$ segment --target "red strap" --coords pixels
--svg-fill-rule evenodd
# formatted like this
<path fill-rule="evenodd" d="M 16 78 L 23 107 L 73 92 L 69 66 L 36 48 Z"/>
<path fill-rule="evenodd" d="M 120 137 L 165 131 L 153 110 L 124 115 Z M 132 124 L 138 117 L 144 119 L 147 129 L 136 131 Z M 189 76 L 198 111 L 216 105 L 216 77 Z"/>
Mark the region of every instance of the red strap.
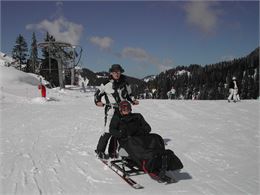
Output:
<path fill-rule="evenodd" d="M 146 162 L 146 160 L 143 160 L 142 163 L 142 168 L 144 172 L 149 174 L 149 175 L 153 177 L 157 177 L 158 176 L 154 173 L 149 173 L 145 166 Z"/>
<path fill-rule="evenodd" d="M 145 173 L 148 173 L 147 169 L 145 168 L 146 160 L 143 160 L 142 163 L 142 168 Z"/>

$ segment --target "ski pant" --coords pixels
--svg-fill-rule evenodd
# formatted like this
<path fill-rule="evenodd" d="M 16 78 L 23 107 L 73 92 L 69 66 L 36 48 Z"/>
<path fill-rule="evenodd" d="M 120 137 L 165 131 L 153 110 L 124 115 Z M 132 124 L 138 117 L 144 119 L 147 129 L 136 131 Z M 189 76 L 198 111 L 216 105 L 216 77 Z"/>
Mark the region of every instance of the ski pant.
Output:
<path fill-rule="evenodd" d="M 117 147 L 117 139 L 110 134 L 105 132 L 99 139 L 97 147 L 97 151 L 105 153 L 108 142 L 110 140 L 109 146 L 108 149 L 108 153 L 114 155 L 115 155 Z"/>
<path fill-rule="evenodd" d="M 103 152 L 105 153 L 108 142 L 110 140 L 108 151 L 109 154 L 114 154 L 116 153 L 117 145 L 117 139 L 110 134 L 109 131 L 109 126 L 113 116 L 115 112 L 115 110 L 114 108 L 109 108 L 105 114 L 105 122 L 104 126 L 103 133 L 99 139 L 97 147 L 97 151 L 99 152 Z"/>
<path fill-rule="evenodd" d="M 229 101 L 233 98 L 234 101 L 238 101 L 239 99 L 238 93 L 238 89 L 235 88 L 235 89 L 230 88 L 229 93 L 230 91 L 230 94 L 228 98 Z"/>
<path fill-rule="evenodd" d="M 105 108 L 105 115 L 104 122 L 105 120 L 104 125 L 104 130 L 103 128 L 104 133 L 109 133 L 109 129 L 110 123 L 114 114 L 116 113 L 116 109 L 112 107 L 110 108 Z"/>

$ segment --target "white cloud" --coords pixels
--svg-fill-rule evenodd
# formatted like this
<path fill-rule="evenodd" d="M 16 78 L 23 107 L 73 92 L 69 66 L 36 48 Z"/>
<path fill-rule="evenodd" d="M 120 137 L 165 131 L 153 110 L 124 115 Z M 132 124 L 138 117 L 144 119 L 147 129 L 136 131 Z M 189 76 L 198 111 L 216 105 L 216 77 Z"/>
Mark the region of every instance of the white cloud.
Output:
<path fill-rule="evenodd" d="M 62 7 L 63 6 L 63 2 L 61 1 L 57 1 L 56 4 L 57 7 Z"/>
<path fill-rule="evenodd" d="M 187 21 L 192 25 L 197 27 L 202 31 L 206 33 L 214 33 L 217 27 L 219 19 L 218 17 L 221 12 L 220 10 L 214 9 L 213 10 L 213 6 L 217 5 L 217 2 L 203 1 L 194 1 L 187 3 L 184 7 L 185 12 L 186 10 Z"/>
<path fill-rule="evenodd" d="M 145 50 L 141 48 L 140 48 L 127 47 L 123 49 L 119 55 L 120 57 L 124 58 L 128 58 L 139 62 L 148 65 L 155 65 L 158 69 L 160 71 L 164 71 L 168 69 L 172 68 L 173 61 L 169 59 L 166 59 L 163 61 L 158 60 L 156 57 L 150 54 Z"/>
<path fill-rule="evenodd" d="M 47 31 L 52 35 L 55 37 L 56 41 L 60 41 L 67 42 L 73 44 L 78 44 L 81 37 L 83 31 L 83 27 L 81 24 L 77 24 L 69 21 L 67 20 L 63 17 L 59 17 L 59 18 L 52 21 L 50 21 L 46 19 L 37 24 L 30 24 L 26 25 L 26 29 L 29 30 L 34 30 Z"/>
<path fill-rule="evenodd" d="M 121 53 L 121 57 L 126 58 L 130 58 L 135 60 L 138 61 L 148 62 L 152 60 L 152 56 L 147 53 L 144 49 L 138 48 L 127 47 L 123 49 Z"/>
<path fill-rule="evenodd" d="M 96 37 L 91 37 L 90 40 L 90 42 L 97 46 L 102 50 L 106 49 L 110 49 L 112 44 L 113 44 L 114 40 L 112 38 L 108 37 L 102 37 L 94 36 Z"/>
<path fill-rule="evenodd" d="M 168 66 L 163 64 L 158 64 L 157 66 L 159 70 L 159 71 L 164 72 L 164 71 L 174 68 L 172 66 Z"/>
<path fill-rule="evenodd" d="M 164 59 L 162 63 L 157 65 L 159 70 L 161 71 L 165 71 L 173 68 L 173 64 L 174 64 L 173 60 L 169 59 Z"/>
<path fill-rule="evenodd" d="M 222 62 L 223 61 L 231 61 L 235 59 L 236 57 L 232 55 L 226 55 L 228 56 L 223 56 L 220 58 Z"/>

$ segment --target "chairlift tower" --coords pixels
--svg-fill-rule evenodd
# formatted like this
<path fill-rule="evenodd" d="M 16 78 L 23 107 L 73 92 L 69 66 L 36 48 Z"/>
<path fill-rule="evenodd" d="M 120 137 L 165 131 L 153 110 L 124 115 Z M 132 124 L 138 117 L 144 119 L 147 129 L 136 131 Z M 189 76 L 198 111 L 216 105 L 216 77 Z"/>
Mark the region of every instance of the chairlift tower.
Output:
<path fill-rule="evenodd" d="M 73 66 L 75 66 L 75 46 L 71 45 L 70 43 L 53 41 L 50 41 L 46 42 L 42 42 L 38 44 L 38 47 L 43 48 L 47 48 L 47 50 L 49 53 L 49 58 L 53 58 L 53 59 L 57 60 L 58 65 L 58 69 L 59 81 L 60 89 L 64 89 L 65 87 L 65 82 L 64 84 L 65 78 L 65 66 L 64 62 L 69 59 L 72 59 L 73 61 Z M 51 70 L 50 61 L 49 59 L 49 71 Z"/>

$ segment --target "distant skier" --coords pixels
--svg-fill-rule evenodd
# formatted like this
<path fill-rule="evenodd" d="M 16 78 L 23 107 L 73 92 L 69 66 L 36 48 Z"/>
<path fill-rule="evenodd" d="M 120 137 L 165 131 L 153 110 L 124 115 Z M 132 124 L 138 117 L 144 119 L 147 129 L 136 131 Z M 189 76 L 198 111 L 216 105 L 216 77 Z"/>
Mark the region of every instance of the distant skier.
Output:
<path fill-rule="evenodd" d="M 168 99 L 175 99 L 175 95 L 176 91 L 174 87 L 172 87 L 170 91 L 167 92 Z"/>
<path fill-rule="evenodd" d="M 240 98 L 238 92 L 238 84 L 236 78 L 237 77 L 232 77 L 232 80 L 229 85 L 229 91 L 230 95 L 228 97 L 228 102 L 229 102 L 233 99 L 234 102 L 240 101 Z"/>
<path fill-rule="evenodd" d="M 119 114 L 118 105 L 122 100 L 126 100 L 130 101 L 134 105 L 138 105 L 140 101 L 138 101 L 133 98 L 130 86 L 126 80 L 126 77 L 122 74 L 125 70 L 118 64 L 113 64 L 109 70 L 110 74 L 109 80 L 102 84 L 96 92 L 94 96 L 94 101 L 97 106 L 101 107 L 105 107 L 105 113 L 104 132 L 99 139 L 97 147 L 95 151 L 99 158 L 105 158 L 105 152 L 107 144 L 110 138 L 111 138 L 108 150 L 110 157 L 115 157 L 117 141 L 113 138 L 109 132 L 109 125 L 112 118 L 114 114 Z M 101 100 L 103 96 L 106 99 L 104 104 Z"/>

